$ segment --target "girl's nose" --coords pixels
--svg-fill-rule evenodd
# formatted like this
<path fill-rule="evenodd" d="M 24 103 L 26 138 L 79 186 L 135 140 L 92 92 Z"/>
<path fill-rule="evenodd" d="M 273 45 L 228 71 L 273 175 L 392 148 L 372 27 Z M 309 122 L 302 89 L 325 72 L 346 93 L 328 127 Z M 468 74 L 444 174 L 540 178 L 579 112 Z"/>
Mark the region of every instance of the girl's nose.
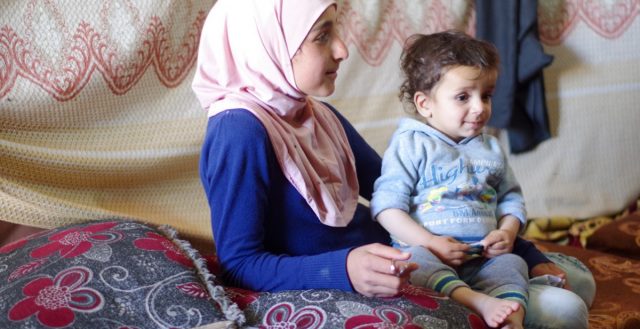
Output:
<path fill-rule="evenodd" d="M 349 55 L 348 49 L 346 45 L 342 39 L 338 36 L 336 36 L 334 40 L 333 51 L 333 55 L 336 60 L 336 61 L 340 62 L 347 59 Z"/>

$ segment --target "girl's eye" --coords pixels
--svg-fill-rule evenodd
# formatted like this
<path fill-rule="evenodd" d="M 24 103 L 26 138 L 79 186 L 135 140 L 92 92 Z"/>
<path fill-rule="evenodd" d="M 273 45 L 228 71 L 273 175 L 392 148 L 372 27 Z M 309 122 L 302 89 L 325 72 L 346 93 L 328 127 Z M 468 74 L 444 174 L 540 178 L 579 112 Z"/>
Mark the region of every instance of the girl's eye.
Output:
<path fill-rule="evenodd" d="M 490 101 L 492 98 L 492 94 L 490 93 L 488 94 L 484 94 L 482 97 L 483 100 L 486 101 Z"/>
<path fill-rule="evenodd" d="M 460 94 L 456 96 L 455 99 L 459 101 L 463 102 L 467 100 L 468 100 L 469 96 L 466 94 Z"/>
<path fill-rule="evenodd" d="M 328 41 L 330 38 L 330 32 L 327 31 L 319 33 L 315 39 L 318 42 L 324 43 Z"/>

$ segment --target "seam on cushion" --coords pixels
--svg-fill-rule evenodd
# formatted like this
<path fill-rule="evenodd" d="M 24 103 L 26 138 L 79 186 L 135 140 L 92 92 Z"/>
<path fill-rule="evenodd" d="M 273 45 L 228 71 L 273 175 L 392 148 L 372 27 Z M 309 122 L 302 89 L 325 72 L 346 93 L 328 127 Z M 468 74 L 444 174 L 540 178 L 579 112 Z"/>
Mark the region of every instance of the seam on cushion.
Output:
<path fill-rule="evenodd" d="M 227 320 L 232 321 L 226 326 L 229 328 L 242 327 L 246 321 L 244 313 L 240 309 L 237 304 L 230 300 L 226 294 L 223 287 L 214 283 L 215 276 L 205 267 L 205 261 L 200 255 L 198 251 L 194 249 L 188 241 L 178 239 L 176 230 L 172 227 L 168 225 L 161 225 L 158 229 L 168 238 L 184 251 L 193 261 L 198 275 L 205 284 L 208 291 L 214 301 L 219 305 Z"/>

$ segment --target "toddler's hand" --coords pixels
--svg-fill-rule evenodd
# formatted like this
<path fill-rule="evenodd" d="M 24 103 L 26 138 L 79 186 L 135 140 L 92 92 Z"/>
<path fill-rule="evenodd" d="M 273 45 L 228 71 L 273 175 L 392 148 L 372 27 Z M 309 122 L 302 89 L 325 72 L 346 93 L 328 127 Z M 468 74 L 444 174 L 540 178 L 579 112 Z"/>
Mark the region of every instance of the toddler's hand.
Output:
<path fill-rule="evenodd" d="M 515 236 L 513 236 L 507 231 L 498 229 L 492 231 L 481 241 L 485 248 L 485 250 L 483 255 L 488 258 L 495 257 L 502 254 L 510 253 L 513 249 L 513 245 L 515 240 Z"/>
<path fill-rule="evenodd" d="M 466 252 L 470 249 L 469 245 L 460 242 L 451 237 L 443 236 L 434 236 L 425 247 L 433 253 L 444 263 L 451 266 L 457 266 L 463 263 L 466 259 Z"/>

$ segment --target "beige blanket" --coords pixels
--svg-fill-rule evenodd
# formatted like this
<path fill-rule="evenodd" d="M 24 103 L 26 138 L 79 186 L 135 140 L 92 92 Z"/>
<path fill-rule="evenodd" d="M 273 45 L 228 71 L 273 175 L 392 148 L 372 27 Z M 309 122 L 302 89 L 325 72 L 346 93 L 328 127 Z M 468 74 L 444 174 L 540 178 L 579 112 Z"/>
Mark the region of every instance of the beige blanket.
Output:
<path fill-rule="evenodd" d="M 40 227 L 47 227 L 107 217 L 131 218 L 158 224 L 172 224 L 188 239 L 211 242 L 208 207 L 198 179 L 198 156 L 206 119 L 190 88 L 201 22 L 215 0 L 129 1 L 39 1 L 5 0 L 0 11 L 0 220 Z M 640 121 L 640 22 L 640 3 L 620 0 L 568 1 L 542 0 L 540 4 L 541 37 L 547 52 L 555 56 L 555 61 L 544 73 L 554 137 L 533 151 L 510 158 L 523 188 L 531 217 L 565 216 L 589 217 L 616 212 L 640 195 L 640 155 L 637 138 Z M 382 154 L 398 119 L 404 115 L 396 95 L 400 80 L 397 65 L 403 39 L 415 31 L 430 32 L 456 27 L 475 33 L 472 1 L 379 0 L 375 1 L 344 0 L 340 2 L 340 30 L 350 49 L 350 57 L 340 68 L 337 92 L 329 99 Z"/>

